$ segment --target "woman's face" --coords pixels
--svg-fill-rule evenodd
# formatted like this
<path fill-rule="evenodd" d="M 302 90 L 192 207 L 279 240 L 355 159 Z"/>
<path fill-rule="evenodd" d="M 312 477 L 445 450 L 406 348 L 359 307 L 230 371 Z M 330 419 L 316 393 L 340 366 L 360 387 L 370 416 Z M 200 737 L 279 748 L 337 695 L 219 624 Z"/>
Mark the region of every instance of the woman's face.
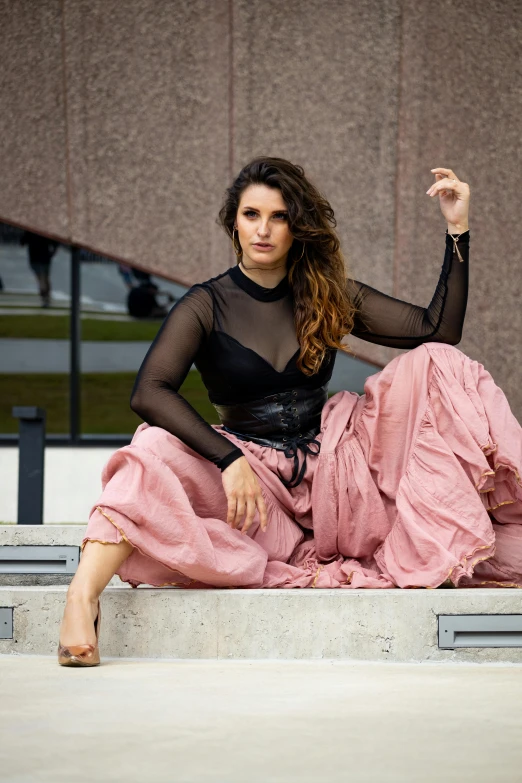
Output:
<path fill-rule="evenodd" d="M 249 185 L 242 194 L 236 218 L 236 225 L 239 242 L 243 251 L 243 260 L 249 266 L 255 266 L 268 269 L 281 266 L 281 262 L 285 263 L 294 238 L 289 229 L 287 208 L 279 189 L 269 187 L 265 185 Z"/>

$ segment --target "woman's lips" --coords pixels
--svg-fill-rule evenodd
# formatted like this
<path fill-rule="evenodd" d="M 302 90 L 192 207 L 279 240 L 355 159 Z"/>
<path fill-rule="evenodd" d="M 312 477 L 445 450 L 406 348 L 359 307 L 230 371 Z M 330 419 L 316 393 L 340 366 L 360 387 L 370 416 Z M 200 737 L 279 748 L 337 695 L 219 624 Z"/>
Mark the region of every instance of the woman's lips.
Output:
<path fill-rule="evenodd" d="M 261 251 L 269 251 L 273 249 L 273 245 L 265 245 L 256 243 L 252 246 Z"/>

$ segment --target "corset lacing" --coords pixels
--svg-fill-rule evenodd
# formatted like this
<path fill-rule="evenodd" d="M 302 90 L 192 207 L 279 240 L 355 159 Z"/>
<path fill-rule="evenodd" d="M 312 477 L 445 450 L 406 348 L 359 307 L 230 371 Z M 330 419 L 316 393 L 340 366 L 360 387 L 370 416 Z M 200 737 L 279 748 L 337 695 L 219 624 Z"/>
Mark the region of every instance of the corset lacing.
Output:
<path fill-rule="evenodd" d="M 306 464 L 307 454 L 318 455 L 321 443 L 312 435 L 304 435 L 298 431 L 301 425 L 297 408 L 293 407 L 297 393 L 292 391 L 292 396 L 281 402 L 282 408 L 279 414 L 283 431 L 288 432 L 282 439 L 285 445 L 284 453 L 287 458 L 293 458 L 294 462 L 292 474 L 289 480 L 285 480 L 278 469 L 279 478 L 285 487 L 292 488 L 300 484 L 306 471 Z M 303 451 L 303 461 L 299 468 L 299 450 Z"/>

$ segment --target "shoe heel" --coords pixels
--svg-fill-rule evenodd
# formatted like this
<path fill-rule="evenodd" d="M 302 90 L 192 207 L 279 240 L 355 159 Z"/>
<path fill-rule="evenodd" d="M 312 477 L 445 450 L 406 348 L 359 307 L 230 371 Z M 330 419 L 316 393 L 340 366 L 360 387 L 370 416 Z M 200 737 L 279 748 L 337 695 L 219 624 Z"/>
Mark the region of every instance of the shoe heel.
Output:
<path fill-rule="evenodd" d="M 89 644 L 66 647 L 59 643 L 58 648 L 58 665 L 78 667 L 95 666 L 100 664 L 99 639 L 101 624 L 101 604 L 98 600 L 98 610 L 94 625 L 96 636 L 96 645 L 89 645 Z"/>

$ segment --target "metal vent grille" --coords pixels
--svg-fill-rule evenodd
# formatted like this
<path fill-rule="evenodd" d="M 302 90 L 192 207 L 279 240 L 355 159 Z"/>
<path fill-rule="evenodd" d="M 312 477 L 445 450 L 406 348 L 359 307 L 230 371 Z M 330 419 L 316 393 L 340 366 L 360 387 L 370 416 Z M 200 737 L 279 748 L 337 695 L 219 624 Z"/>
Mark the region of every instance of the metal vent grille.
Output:
<path fill-rule="evenodd" d="M 438 645 L 441 649 L 496 647 L 522 647 L 522 614 L 513 615 L 439 615 Z"/>
<path fill-rule="evenodd" d="M 13 607 L 0 607 L 0 639 L 13 639 Z"/>
<path fill-rule="evenodd" d="M 22 545 L 18 546 L 0 546 L 0 574 L 74 574 L 78 568 L 80 550 L 78 546 L 59 546 L 45 545 L 37 546 Z"/>

